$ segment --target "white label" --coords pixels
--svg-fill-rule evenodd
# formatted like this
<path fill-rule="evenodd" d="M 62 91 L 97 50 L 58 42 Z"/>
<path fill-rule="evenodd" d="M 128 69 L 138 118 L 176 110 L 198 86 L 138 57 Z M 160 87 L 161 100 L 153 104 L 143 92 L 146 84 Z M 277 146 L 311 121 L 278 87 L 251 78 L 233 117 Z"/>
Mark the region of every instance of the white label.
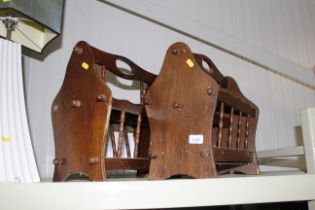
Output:
<path fill-rule="evenodd" d="M 203 135 L 189 135 L 189 144 L 203 144 Z"/>

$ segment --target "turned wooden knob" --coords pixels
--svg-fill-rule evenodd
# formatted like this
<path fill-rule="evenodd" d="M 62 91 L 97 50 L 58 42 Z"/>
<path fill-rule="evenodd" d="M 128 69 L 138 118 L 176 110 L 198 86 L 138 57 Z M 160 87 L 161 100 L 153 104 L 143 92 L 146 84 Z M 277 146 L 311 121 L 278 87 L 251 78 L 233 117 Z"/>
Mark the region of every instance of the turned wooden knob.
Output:
<path fill-rule="evenodd" d="M 176 48 L 173 48 L 172 50 L 172 54 L 177 55 L 177 56 L 181 54 L 181 53 L 180 49 Z"/>
<path fill-rule="evenodd" d="M 53 107 L 53 111 L 56 112 L 58 109 L 58 105 L 54 105 Z"/>
<path fill-rule="evenodd" d="M 151 99 L 149 98 L 144 98 L 143 101 L 144 105 L 151 105 L 152 103 Z"/>
<path fill-rule="evenodd" d="M 90 165 L 97 164 L 95 163 L 99 162 L 99 158 L 95 156 L 94 157 L 90 157 L 88 160 L 88 162 Z"/>
<path fill-rule="evenodd" d="M 63 159 L 54 159 L 53 162 L 54 165 L 59 166 L 64 165 L 65 164 L 65 160 Z"/>
<path fill-rule="evenodd" d="M 183 105 L 179 103 L 176 101 L 175 100 L 172 104 L 172 108 L 179 111 L 183 110 Z"/>
<path fill-rule="evenodd" d="M 104 95 L 97 95 L 96 100 L 97 102 L 101 103 L 106 101 L 106 96 Z"/>
<path fill-rule="evenodd" d="M 208 95 L 212 95 L 213 94 L 213 90 L 211 86 L 210 85 L 207 89 L 207 93 Z"/>
<path fill-rule="evenodd" d="M 76 108 L 82 107 L 81 106 L 81 101 L 79 100 L 73 99 L 71 102 L 71 107 Z"/>
<path fill-rule="evenodd" d="M 205 158 L 209 157 L 209 151 L 205 150 L 204 150 L 200 152 L 200 157 Z"/>
<path fill-rule="evenodd" d="M 74 49 L 74 52 L 79 55 L 81 55 L 83 52 L 83 48 L 78 46 L 77 45 Z"/>

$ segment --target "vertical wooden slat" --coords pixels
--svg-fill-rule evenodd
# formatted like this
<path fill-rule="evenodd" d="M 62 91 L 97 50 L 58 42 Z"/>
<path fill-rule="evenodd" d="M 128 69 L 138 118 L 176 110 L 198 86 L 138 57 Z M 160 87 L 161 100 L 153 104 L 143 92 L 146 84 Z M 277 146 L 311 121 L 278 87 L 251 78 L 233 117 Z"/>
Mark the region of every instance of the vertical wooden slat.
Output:
<path fill-rule="evenodd" d="M 115 136 L 114 131 L 113 124 L 110 124 L 110 132 L 111 136 L 110 136 L 112 148 L 113 153 L 113 157 L 117 157 L 116 148 Z"/>
<path fill-rule="evenodd" d="M 231 107 L 230 118 L 230 123 L 229 127 L 228 140 L 227 146 L 228 148 L 231 147 L 232 141 L 233 128 L 234 114 L 234 107 Z"/>
<path fill-rule="evenodd" d="M 242 119 L 242 113 L 240 110 L 239 115 L 238 124 L 237 139 L 236 148 L 239 149 L 240 149 L 241 134 Z"/>
<path fill-rule="evenodd" d="M 104 82 L 106 82 L 106 69 L 105 65 L 102 65 L 101 70 L 101 77 Z"/>
<path fill-rule="evenodd" d="M 122 151 L 122 147 L 124 136 L 124 131 L 125 115 L 125 111 L 121 111 L 120 120 L 119 133 L 118 142 L 117 153 L 117 157 L 121 157 Z"/>
<path fill-rule="evenodd" d="M 244 147 L 245 151 L 248 147 L 248 143 L 249 131 L 249 127 L 250 115 L 248 115 L 246 119 L 245 132 L 245 136 Z"/>
<path fill-rule="evenodd" d="M 134 154 L 134 158 L 137 158 L 138 156 L 139 138 L 140 140 L 140 131 L 142 119 L 142 115 L 140 114 L 138 114 L 137 123 L 137 125 L 135 133 L 135 141 Z"/>
<path fill-rule="evenodd" d="M 143 82 L 140 82 L 140 104 L 143 104 L 143 100 L 145 93 L 145 86 Z"/>
<path fill-rule="evenodd" d="M 218 139 L 217 146 L 220 147 L 221 147 L 222 139 L 223 122 L 224 114 L 224 104 L 225 103 L 221 102 L 220 107 L 220 119 L 219 124 L 218 135 Z"/>
<path fill-rule="evenodd" d="M 127 157 L 130 158 L 131 156 L 130 145 L 129 144 L 128 131 L 126 126 L 124 129 L 124 137 L 126 148 Z"/>

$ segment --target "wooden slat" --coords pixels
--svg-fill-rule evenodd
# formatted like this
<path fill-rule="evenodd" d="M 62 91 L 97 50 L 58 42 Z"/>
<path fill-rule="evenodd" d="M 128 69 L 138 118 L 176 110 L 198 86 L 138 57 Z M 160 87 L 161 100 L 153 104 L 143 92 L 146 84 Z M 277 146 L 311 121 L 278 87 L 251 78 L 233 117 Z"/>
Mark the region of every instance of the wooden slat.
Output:
<path fill-rule="evenodd" d="M 112 106 L 114 109 L 122 111 L 123 110 L 128 110 L 129 113 L 137 114 L 141 112 L 143 108 L 143 105 L 139 104 L 135 104 L 130 102 L 130 101 L 125 100 L 121 100 L 113 98 L 112 101 Z"/>
<path fill-rule="evenodd" d="M 116 148 L 116 144 L 114 131 L 113 124 L 110 124 L 110 137 L 113 154 L 113 157 L 117 157 Z"/>
<path fill-rule="evenodd" d="M 124 130 L 124 137 L 126 149 L 127 157 L 130 158 L 131 156 L 130 146 L 129 141 L 127 128 L 125 125 Z"/>
<path fill-rule="evenodd" d="M 238 123 L 237 127 L 238 127 L 237 133 L 237 137 L 236 148 L 238 149 L 240 148 L 241 134 L 242 119 L 242 112 L 240 112 L 239 115 L 238 119 Z"/>
<path fill-rule="evenodd" d="M 122 111 L 120 117 L 119 135 L 118 142 L 117 151 L 116 155 L 117 153 L 117 157 L 121 157 L 122 153 L 122 147 L 124 136 L 124 127 L 125 115 L 125 111 Z"/>
<path fill-rule="evenodd" d="M 142 119 L 141 113 L 140 115 L 139 113 L 137 120 L 137 124 L 135 132 L 135 141 L 134 154 L 134 158 L 137 158 L 138 156 L 138 151 L 139 147 L 138 149 L 139 145 L 140 135 L 141 128 L 140 130 Z"/>
<path fill-rule="evenodd" d="M 128 126 L 136 127 L 137 125 L 137 114 L 134 114 L 126 112 L 125 115 L 125 125 Z M 122 112 L 118 110 L 112 109 L 110 119 L 111 123 L 114 123 L 119 124 L 120 122 L 120 112 Z M 147 116 L 146 118 L 144 114 L 142 114 L 142 119 L 141 128 L 149 128 L 149 126 Z"/>
<path fill-rule="evenodd" d="M 246 150 L 248 148 L 248 144 L 249 130 L 249 125 L 250 117 L 249 114 L 246 118 L 245 132 L 245 136 L 244 147 Z"/>
<path fill-rule="evenodd" d="M 214 156 L 215 162 L 250 162 L 252 159 L 252 152 L 248 152 L 239 150 L 235 150 L 218 148 L 214 148 Z"/>
<path fill-rule="evenodd" d="M 230 123 L 229 127 L 228 140 L 227 147 L 229 148 L 231 146 L 232 142 L 233 126 L 234 117 L 233 119 L 234 115 L 234 109 L 235 108 L 231 107 L 230 116 Z"/>
<path fill-rule="evenodd" d="M 231 95 L 231 93 L 226 90 L 222 89 L 221 88 L 218 96 L 218 100 L 224 102 L 225 102 L 231 106 L 238 110 L 241 110 L 243 114 L 248 114 L 252 116 L 253 116 L 257 113 L 255 113 L 255 109 L 251 108 L 253 107 L 238 98 L 235 97 Z"/>
<path fill-rule="evenodd" d="M 105 158 L 105 164 L 106 170 L 147 170 L 149 167 L 149 158 L 139 158 L 135 159 L 131 158 Z"/>
<path fill-rule="evenodd" d="M 222 139 L 223 122 L 224 112 L 224 104 L 222 101 L 220 104 L 220 119 L 219 123 L 218 136 L 217 146 L 220 147 L 221 147 Z"/>

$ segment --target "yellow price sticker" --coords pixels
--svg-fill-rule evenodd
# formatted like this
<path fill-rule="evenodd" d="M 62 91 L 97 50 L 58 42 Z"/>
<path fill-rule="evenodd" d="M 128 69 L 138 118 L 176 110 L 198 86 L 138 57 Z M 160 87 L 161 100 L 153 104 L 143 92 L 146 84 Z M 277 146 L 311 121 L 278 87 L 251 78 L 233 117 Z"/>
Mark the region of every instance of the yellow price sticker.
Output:
<path fill-rule="evenodd" d="M 194 66 L 194 64 L 192 60 L 191 59 L 187 59 L 186 61 L 186 65 L 187 64 L 189 68 L 193 68 Z"/>
<path fill-rule="evenodd" d="M 8 137 L 2 136 L 2 141 L 5 142 L 9 142 L 10 141 L 10 137 Z"/>
<path fill-rule="evenodd" d="M 85 62 L 82 62 L 81 67 L 86 70 L 90 69 L 89 68 L 89 64 Z"/>

